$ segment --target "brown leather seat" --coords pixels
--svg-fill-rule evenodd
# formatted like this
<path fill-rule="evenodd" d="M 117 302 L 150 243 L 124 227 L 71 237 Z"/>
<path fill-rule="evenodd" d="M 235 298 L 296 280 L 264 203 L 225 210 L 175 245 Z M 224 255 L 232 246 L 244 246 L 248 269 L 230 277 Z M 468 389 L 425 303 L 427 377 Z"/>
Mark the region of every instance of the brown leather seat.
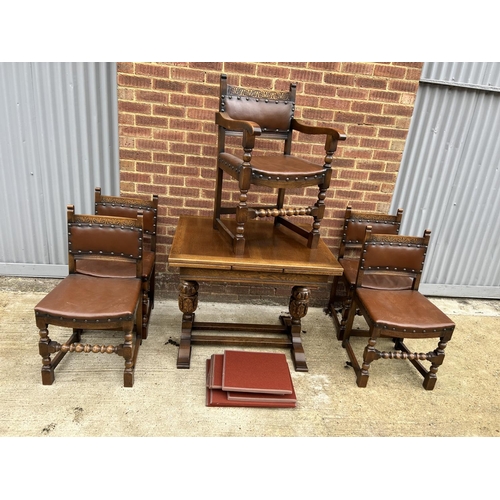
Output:
<path fill-rule="evenodd" d="M 144 245 L 142 261 L 143 269 L 143 289 L 142 319 L 143 323 L 142 338 L 146 339 L 148 335 L 149 319 L 154 306 L 155 288 L 156 248 L 158 210 L 158 195 L 153 195 L 150 201 L 137 198 L 106 196 L 102 195 L 101 188 L 97 187 L 95 191 L 95 214 L 100 215 L 131 218 L 135 218 L 138 211 L 142 210 L 144 225 Z M 114 259 L 87 259 L 76 262 L 76 272 L 90 276 L 111 278 L 109 277 L 126 278 L 135 277 L 136 272 L 134 262 L 121 262 Z"/>
<path fill-rule="evenodd" d="M 141 210 L 132 218 L 89 215 L 75 215 L 74 207 L 70 205 L 67 212 L 68 222 L 68 249 L 69 275 L 65 278 L 35 306 L 35 319 L 40 332 L 39 349 L 42 360 L 42 383 L 50 386 L 53 382 L 55 369 L 67 352 L 115 353 L 125 358 L 124 383 L 125 387 L 132 387 L 134 382 L 134 373 L 139 347 L 142 340 L 142 288 L 143 218 Z M 76 268 L 88 259 L 93 263 L 101 259 L 106 261 L 106 265 L 128 266 L 136 270 L 133 275 L 117 278 L 91 276 L 77 273 Z M 85 330 L 122 330 L 124 334 L 124 343 L 117 346 L 81 344 L 81 336 Z M 73 333 L 63 345 L 49 338 L 48 324 L 71 328 Z"/>
<path fill-rule="evenodd" d="M 408 359 L 424 378 L 423 385 L 425 389 L 432 390 L 436 384 L 438 367 L 443 363 L 445 355 L 444 350 L 454 331 L 455 325 L 450 318 L 418 291 L 431 231 L 425 231 L 423 237 L 373 234 L 371 226 L 367 226 L 353 297 L 353 303 L 350 310 L 342 345 L 347 351 L 351 365 L 355 370 L 358 387 L 366 387 L 369 376 L 369 369 L 372 361 L 380 359 Z M 363 364 L 359 365 L 350 341 L 351 336 L 357 335 L 357 331 L 352 329 L 356 310 L 359 310 L 369 326 L 369 340 L 363 354 Z M 393 279 L 399 277 L 413 280 L 411 289 L 391 290 L 370 287 L 369 278 L 374 279 L 379 277 Z M 412 339 L 439 338 L 438 347 L 434 351 L 426 353 L 412 353 L 404 343 L 405 338 Z M 379 337 L 390 338 L 394 340 L 396 352 L 382 352 L 375 348 Z M 427 370 L 421 362 L 426 360 L 432 364 Z"/>
<path fill-rule="evenodd" d="M 103 323 L 122 320 L 126 318 L 133 319 L 137 302 L 136 298 L 140 292 L 141 282 L 134 278 L 121 279 L 115 278 L 108 278 L 97 280 L 93 277 L 77 274 L 72 274 L 62 280 L 52 291 L 39 302 L 35 308 L 37 318 L 46 317 L 56 317 L 72 321 L 86 321 L 92 323 Z M 108 299 L 113 296 L 113 300 Z"/>
<path fill-rule="evenodd" d="M 335 277 L 331 288 L 329 304 L 329 308 L 337 333 L 337 340 L 343 340 L 355 286 L 361 249 L 367 225 L 371 225 L 374 233 L 385 234 L 398 234 L 399 232 L 403 213 L 403 209 L 398 209 L 396 216 L 377 212 L 353 211 L 351 206 L 347 206 L 344 218 L 342 238 L 338 253 L 338 260 L 343 268 L 343 276 Z M 373 288 L 398 290 L 411 288 L 413 280 L 406 276 L 378 276 L 367 276 L 365 286 Z"/>
<path fill-rule="evenodd" d="M 220 77 L 220 107 L 215 118 L 218 129 L 218 149 L 216 186 L 214 210 L 214 227 L 228 240 L 237 256 L 243 256 L 245 247 L 245 224 L 248 219 L 274 217 L 275 224 L 281 224 L 305 238 L 308 248 L 316 248 L 320 237 L 319 228 L 325 212 L 325 199 L 332 175 L 332 161 L 338 142 L 346 139 L 345 135 L 330 127 L 308 125 L 294 118 L 296 94 L 296 84 L 291 84 L 288 91 L 257 90 L 228 85 L 226 74 Z M 325 156 L 318 162 L 292 155 L 292 136 L 295 133 L 325 136 Z M 305 207 L 284 207 L 286 189 L 302 189 L 310 186 L 318 186 L 318 196 L 313 205 Z M 252 186 L 262 186 L 278 190 L 276 204 L 269 206 L 247 205 L 249 193 Z M 237 207 L 231 201 L 230 193 L 223 193 L 224 174 L 237 181 L 239 190 Z M 263 153 L 256 148 L 256 139 L 280 141 L 279 149 L 269 147 Z M 307 229 L 287 219 L 294 216 L 313 217 L 312 229 Z M 242 136 L 241 149 L 235 147 L 235 142 L 226 141 L 226 137 Z M 227 216 L 235 216 L 236 230 L 232 229 L 227 222 Z M 283 148 L 284 143 L 284 154 L 271 153 Z"/>

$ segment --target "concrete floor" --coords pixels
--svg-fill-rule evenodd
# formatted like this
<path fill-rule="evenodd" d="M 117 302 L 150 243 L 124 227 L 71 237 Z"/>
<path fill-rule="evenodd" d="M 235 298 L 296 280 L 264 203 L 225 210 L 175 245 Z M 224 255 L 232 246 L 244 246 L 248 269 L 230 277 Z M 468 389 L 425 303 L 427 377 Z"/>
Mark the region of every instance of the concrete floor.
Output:
<path fill-rule="evenodd" d="M 1 364 L 0 405 L 0 437 L 288 437 L 500 437 L 500 369 L 498 364 L 500 321 L 500 301 L 434 298 L 433 302 L 456 322 L 455 335 L 446 350 L 446 359 L 439 371 L 435 391 L 424 391 L 421 377 L 408 361 L 380 360 L 372 365 L 368 388 L 356 387 L 353 369 L 346 366 L 347 355 L 335 337 L 331 318 L 319 308 L 311 308 L 303 321 L 303 340 L 309 369 L 308 373 L 296 373 L 286 351 L 298 400 L 296 409 L 234 408 L 209 408 L 205 406 L 205 361 L 213 352 L 223 352 L 224 347 L 193 346 L 190 370 L 176 369 L 177 346 L 170 342 L 179 340 L 181 314 L 175 300 L 159 300 L 152 314 L 149 335 L 139 350 L 134 388 L 123 388 L 123 360 L 116 355 L 98 354 L 68 354 L 57 368 L 53 386 L 41 385 L 38 337 L 33 308 L 46 293 L 28 280 L 0 278 L 0 360 Z M 196 319 L 201 320 L 274 323 L 286 307 L 224 304 L 200 301 Z M 121 334 L 92 332 L 83 341 L 91 343 L 107 343 L 106 337 L 114 336 L 112 343 L 121 343 Z M 343 449 L 349 458 L 352 440 L 344 449 L 345 441 L 308 441 L 307 445 Z M 280 441 L 282 451 L 300 456 L 303 440 Z M 422 352 L 435 349 L 433 340 L 410 343 L 411 350 Z M 425 445 L 424 462 L 438 459 L 441 451 Z M 63 343 L 68 335 L 65 329 L 51 328 L 50 337 Z M 185 446 L 176 440 L 168 443 L 181 456 Z M 353 343 L 361 354 L 367 339 L 353 339 Z M 363 459 L 363 450 L 360 445 L 353 456 Z M 210 451 L 211 440 L 200 445 Z"/>

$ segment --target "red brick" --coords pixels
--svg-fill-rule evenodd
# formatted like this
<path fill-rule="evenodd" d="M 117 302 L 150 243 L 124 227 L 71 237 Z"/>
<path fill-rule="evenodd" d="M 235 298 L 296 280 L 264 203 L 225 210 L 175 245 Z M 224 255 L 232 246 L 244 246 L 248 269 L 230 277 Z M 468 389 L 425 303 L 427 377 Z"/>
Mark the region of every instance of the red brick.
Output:
<path fill-rule="evenodd" d="M 166 167 L 167 166 L 156 163 L 149 163 L 137 162 L 136 167 L 137 172 L 149 173 L 153 173 L 157 174 L 166 172 Z"/>
<path fill-rule="evenodd" d="M 341 66 L 341 62 L 312 62 L 308 64 L 308 68 L 329 72 L 335 72 L 340 71 Z"/>
<path fill-rule="evenodd" d="M 199 196 L 199 189 L 195 188 L 189 188 L 178 186 L 169 186 L 168 192 L 169 196 L 175 196 L 185 198 L 183 199 L 190 198 L 198 198 Z"/>
<path fill-rule="evenodd" d="M 303 69 L 296 69 L 292 68 L 290 72 L 290 80 L 297 82 L 314 82 L 318 83 L 322 82 L 323 77 L 323 73 L 319 71 L 314 71 Z"/>
<path fill-rule="evenodd" d="M 146 183 L 150 183 L 151 181 L 151 176 L 147 174 L 140 173 L 122 172 L 120 174 L 120 181 L 127 182 L 131 182 L 138 183 L 136 182 Z"/>
<path fill-rule="evenodd" d="M 317 94 L 324 95 L 331 95 L 337 86 L 355 86 L 356 79 L 354 75 L 335 73 L 329 73 L 324 75 L 324 83 L 327 85 L 322 85 L 308 84 L 305 89 L 307 93 Z M 334 88 L 328 90 L 328 93 L 324 89 L 325 87 L 329 87 L 331 86 Z"/>
<path fill-rule="evenodd" d="M 239 84 L 232 83 L 235 78 L 230 76 L 231 74 L 240 75 L 255 75 L 256 73 L 257 65 L 253 63 L 235 62 L 224 63 L 224 71 L 228 76 L 229 83 L 235 85 Z"/>
<path fill-rule="evenodd" d="M 406 69 L 404 67 L 400 67 L 391 65 L 382 65 L 376 64 L 374 70 L 374 76 L 381 76 L 393 78 L 404 78 L 406 73 Z"/>
<path fill-rule="evenodd" d="M 126 136 L 143 137 L 151 137 L 152 132 L 152 128 L 130 127 L 125 127 L 123 126 L 119 128 L 119 134 L 122 135 Z"/>
<path fill-rule="evenodd" d="M 119 155 L 120 159 L 140 160 L 145 161 L 150 161 L 151 159 L 151 152 L 149 151 L 140 151 L 134 150 L 120 149 L 120 153 Z"/>
<path fill-rule="evenodd" d="M 358 74 L 373 75 L 375 65 L 372 63 L 355 63 L 348 62 L 342 63 L 341 70 L 342 72 Z"/>
<path fill-rule="evenodd" d="M 185 130 L 187 131 L 192 130 L 190 131 L 197 130 L 201 130 L 201 124 L 198 122 L 191 120 L 175 119 L 171 118 L 170 125 L 172 129 Z"/>
<path fill-rule="evenodd" d="M 347 100 L 336 98 L 319 98 L 319 104 L 311 107 L 317 107 L 323 109 L 330 109 L 340 111 L 348 111 L 351 107 L 351 102 Z"/>
<path fill-rule="evenodd" d="M 167 146 L 165 142 L 163 141 L 159 141 L 142 139 L 138 139 L 137 142 L 137 147 L 138 149 L 149 150 L 166 150 Z"/>
<path fill-rule="evenodd" d="M 183 153 L 181 154 L 200 155 L 201 153 L 201 145 L 194 143 L 172 143 L 169 148 L 172 153 L 178 153 L 176 154 Z"/>
<path fill-rule="evenodd" d="M 395 118 L 391 116 L 379 115 L 366 115 L 365 120 L 364 118 L 363 123 L 366 125 L 384 125 L 389 126 L 394 125 L 395 121 Z"/>
<path fill-rule="evenodd" d="M 136 115 L 135 121 L 136 125 L 139 125 L 155 127 L 164 127 L 168 126 L 168 119 L 166 118 L 158 117 L 154 116 Z"/>
<path fill-rule="evenodd" d="M 369 94 L 369 90 L 352 87 L 339 87 L 336 92 L 337 97 L 342 99 L 357 100 L 364 100 L 368 99 Z"/>
<path fill-rule="evenodd" d="M 406 116 L 408 117 L 412 115 L 413 113 L 414 107 L 412 106 L 394 105 L 386 104 L 388 105 L 384 105 L 384 113 L 388 115 Z"/>
<path fill-rule="evenodd" d="M 118 74 L 118 84 L 122 86 L 131 87 L 150 88 L 152 83 L 150 78 L 140 77 L 124 74 Z"/>
<path fill-rule="evenodd" d="M 187 93 L 191 95 L 208 96 L 214 96 L 219 97 L 220 85 L 214 85 L 194 83 L 189 83 L 187 87 Z"/>
<path fill-rule="evenodd" d="M 213 71 L 222 72 L 223 64 L 222 62 L 190 62 L 189 65 L 190 68 L 197 69 Z"/>
<path fill-rule="evenodd" d="M 358 112 L 374 114 L 380 114 L 382 111 L 382 104 L 371 102 L 361 101 L 357 101 L 352 103 L 351 110 L 354 112 Z"/>
<path fill-rule="evenodd" d="M 181 94 L 171 94 L 170 99 L 170 105 L 177 105 L 189 107 L 197 107 L 201 108 L 203 106 L 204 100 L 202 96 L 189 95 Z"/>
<path fill-rule="evenodd" d="M 176 176 L 180 176 L 184 178 L 188 176 L 197 176 L 198 174 L 198 169 L 194 167 L 190 167 L 174 165 L 170 165 L 172 166 L 169 166 L 169 175 Z"/>
<path fill-rule="evenodd" d="M 421 62 L 396 62 L 398 63 L 393 63 L 399 66 L 401 66 L 409 68 L 413 68 L 421 70 L 423 66 L 423 63 Z"/>
<path fill-rule="evenodd" d="M 359 87 L 373 89 L 386 89 L 387 85 L 387 81 L 379 78 L 359 77 L 356 80 L 356 82 Z"/>
<path fill-rule="evenodd" d="M 304 108 L 303 111 L 303 118 L 307 120 L 320 120 L 330 122 L 332 122 L 333 118 L 333 111 L 329 110 L 322 110 L 318 109 Z"/>
<path fill-rule="evenodd" d="M 340 111 L 336 112 L 334 116 L 335 122 L 340 123 L 354 123 L 359 124 L 364 122 L 364 116 L 366 115 L 359 113 L 351 113 Z"/>
<path fill-rule="evenodd" d="M 136 63 L 135 67 L 136 71 L 136 74 L 162 78 L 170 78 L 170 67 L 159 64 Z"/>
<path fill-rule="evenodd" d="M 371 172 L 369 176 L 369 180 L 371 181 L 378 182 L 388 182 L 395 183 L 396 179 L 396 175 L 392 173 L 380 172 Z"/>
<path fill-rule="evenodd" d="M 401 97 L 401 93 L 396 92 L 382 91 L 372 91 L 370 92 L 370 96 L 369 98 L 374 101 L 379 101 L 396 103 L 400 102 Z"/>
<path fill-rule="evenodd" d="M 146 104 L 133 102 L 123 101 L 118 101 L 118 112 L 124 112 L 142 114 L 151 114 L 151 104 Z"/>
<path fill-rule="evenodd" d="M 135 66 L 133 62 L 117 62 L 117 67 L 116 65 L 117 73 L 126 73 L 133 74 Z"/>
<path fill-rule="evenodd" d="M 296 79 L 289 73 L 291 73 L 289 69 L 275 65 L 269 64 L 258 64 L 257 67 L 256 75 L 260 77 L 270 77 L 279 79 L 284 80 L 292 80 Z"/>
<path fill-rule="evenodd" d="M 401 92 L 416 93 L 419 85 L 417 81 L 395 80 L 393 80 L 388 82 L 388 90 Z"/>
<path fill-rule="evenodd" d="M 389 161 L 398 161 L 398 163 L 401 159 L 401 154 L 400 152 L 381 150 L 375 150 L 373 156 L 374 160 Z"/>
<path fill-rule="evenodd" d="M 203 82 L 205 73 L 201 70 L 197 70 L 188 68 L 183 68 L 175 67 L 171 69 L 171 79 L 179 81 L 188 81 Z"/>
<path fill-rule="evenodd" d="M 163 92 L 145 91 L 136 91 L 136 101 L 143 101 L 157 103 L 164 103 L 168 102 L 168 94 Z"/>
<path fill-rule="evenodd" d="M 266 90 L 273 89 L 273 79 L 269 78 L 253 76 L 249 75 L 242 75 L 240 81 L 238 85 L 246 88 L 259 89 L 264 89 Z M 228 75 L 228 85 L 234 85 L 233 80 Z M 286 90 L 289 87 L 289 83 L 286 83 Z M 283 90 L 282 86 L 279 90 Z"/>
<path fill-rule="evenodd" d="M 394 138 L 401 139 L 405 140 L 407 136 L 408 130 L 404 129 L 391 128 L 387 128 L 381 127 L 379 130 L 379 137 L 384 138 Z"/>
<path fill-rule="evenodd" d="M 185 161 L 185 156 L 183 155 L 176 155 L 169 153 L 163 153 L 157 152 L 155 153 L 154 154 L 154 161 L 157 162 L 165 163 L 169 165 L 172 164 L 177 164 L 184 165 Z M 170 170 L 171 166 L 170 168 L 169 166 L 169 172 Z"/>
<path fill-rule="evenodd" d="M 346 133 L 348 136 L 369 137 L 373 137 L 377 133 L 377 129 L 375 129 L 375 127 L 360 125 L 349 125 L 348 129 L 347 129 Z"/>
<path fill-rule="evenodd" d="M 388 149 L 390 145 L 390 141 L 388 140 L 377 139 L 371 138 L 362 138 L 360 141 L 360 146 L 364 148 L 383 149 Z"/>
<path fill-rule="evenodd" d="M 161 196 L 162 194 L 167 195 L 167 186 L 162 186 L 149 184 L 137 183 L 137 193 L 141 193 L 151 195 L 155 194 L 159 196 L 159 203 L 163 202 L 162 201 Z M 150 196 L 146 197 L 143 199 L 150 199 Z"/>
<path fill-rule="evenodd" d="M 182 82 L 175 81 L 169 80 L 161 80 L 155 79 L 153 82 L 153 88 L 157 90 L 165 90 L 173 92 L 185 92 L 187 87 L 186 83 Z"/>

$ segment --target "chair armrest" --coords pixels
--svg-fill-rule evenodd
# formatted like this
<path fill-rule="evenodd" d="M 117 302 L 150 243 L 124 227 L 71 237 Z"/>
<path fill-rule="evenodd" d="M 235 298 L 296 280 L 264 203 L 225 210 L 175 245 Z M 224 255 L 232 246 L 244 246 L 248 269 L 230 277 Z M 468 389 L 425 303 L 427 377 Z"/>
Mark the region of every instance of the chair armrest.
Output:
<path fill-rule="evenodd" d="M 336 140 L 346 140 L 346 135 L 341 133 L 335 129 L 328 127 L 318 126 L 314 126 L 306 124 L 297 120 L 298 119 L 293 118 L 291 122 L 291 128 L 300 132 L 308 134 L 325 134 L 331 136 Z"/>
<path fill-rule="evenodd" d="M 255 122 L 242 120 L 236 120 L 231 118 L 227 113 L 223 112 L 216 112 L 215 120 L 216 124 L 221 126 L 228 130 L 233 131 L 246 131 L 248 134 L 257 136 L 261 134 L 261 129 L 259 125 Z"/>

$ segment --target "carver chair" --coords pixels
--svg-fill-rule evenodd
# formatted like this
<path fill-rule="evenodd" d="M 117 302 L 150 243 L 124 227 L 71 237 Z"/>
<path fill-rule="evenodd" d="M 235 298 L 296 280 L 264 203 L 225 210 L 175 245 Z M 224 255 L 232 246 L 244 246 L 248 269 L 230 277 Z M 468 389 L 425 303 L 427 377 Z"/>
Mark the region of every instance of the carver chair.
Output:
<path fill-rule="evenodd" d="M 342 237 L 338 253 L 338 260 L 343 268 L 343 275 L 334 277 L 330 295 L 329 308 L 336 329 L 338 341 L 344 338 L 345 327 L 349 313 L 357 275 L 359 260 L 367 226 L 371 225 L 373 233 L 384 234 L 398 234 L 399 232 L 403 213 L 403 209 L 398 209 L 396 215 L 385 214 L 377 212 L 361 211 L 353 211 L 351 206 L 347 206 L 344 219 Z M 410 278 L 402 277 L 388 279 L 387 277 L 373 276 L 371 280 L 378 279 L 380 288 L 390 288 L 395 289 L 408 286 Z M 341 287 L 344 291 L 343 295 L 339 294 Z M 340 304 L 339 309 L 335 309 L 335 304 Z"/>
<path fill-rule="evenodd" d="M 439 308 L 418 291 L 425 258 L 430 238 L 430 231 L 426 230 L 423 237 L 373 234 L 372 228 L 368 226 L 363 244 L 354 293 L 342 345 L 346 349 L 351 365 L 355 370 L 358 387 L 367 387 L 371 362 L 381 359 L 408 359 L 424 378 L 423 387 L 427 390 L 432 390 L 436 384 L 438 367 L 443 363 L 445 355 L 444 351 L 454 331 L 455 325 Z M 369 327 L 369 339 L 363 354 L 363 361 L 360 367 L 349 339 L 357 333 L 352 326 L 358 308 Z M 372 288 L 370 279 L 374 276 L 387 278 L 404 277 L 411 279 L 412 285 L 406 289 L 392 290 Z M 405 344 L 404 339 L 422 339 L 439 338 L 438 345 L 435 350 L 425 353 L 412 353 Z M 375 347 L 379 338 L 389 338 L 393 340 L 395 352 L 380 351 Z M 431 363 L 428 369 L 420 361 L 427 361 Z"/>
<path fill-rule="evenodd" d="M 275 222 L 292 230 L 304 238 L 309 248 L 316 248 L 320 237 L 320 227 L 325 211 L 325 199 L 332 175 L 332 161 L 338 142 L 347 138 L 334 128 L 323 126 L 310 126 L 294 118 L 296 91 L 296 84 L 291 84 L 288 92 L 249 89 L 228 85 L 227 76 L 223 74 L 220 79 L 220 107 L 214 119 L 218 127 L 218 150 L 216 184 L 214 208 L 214 226 L 232 245 L 235 255 L 243 256 L 245 247 L 245 224 L 248 219 L 274 217 Z M 325 155 L 322 161 L 312 161 L 292 155 L 292 138 L 294 131 L 306 134 L 325 136 Z M 318 197 L 313 205 L 305 207 L 284 207 L 286 189 L 305 188 L 310 186 L 318 186 Z M 277 190 L 276 204 L 271 206 L 247 206 L 248 196 L 252 186 L 263 186 Z M 224 174 L 237 181 L 239 190 L 237 206 L 223 206 L 223 186 Z M 254 153 L 256 138 L 281 141 L 284 153 Z M 234 154 L 227 150 L 226 136 L 241 136 L 241 149 Z M 287 218 L 293 216 L 309 216 L 313 218 L 312 228 L 308 230 Z M 234 216 L 235 230 L 227 224 L 225 216 Z"/>
<path fill-rule="evenodd" d="M 54 370 L 68 352 L 100 353 L 117 354 L 125 359 L 124 380 L 124 387 L 132 387 L 134 382 L 134 373 L 139 347 L 142 341 L 142 323 L 141 312 L 142 294 L 141 289 L 143 272 L 142 268 L 143 218 L 140 210 L 133 219 L 119 217 L 88 215 L 75 215 L 74 206 L 68 205 L 67 210 L 68 250 L 69 275 L 65 278 L 34 307 L 36 322 L 39 332 L 39 352 L 42 357 L 42 385 L 51 385 L 55 379 Z M 131 262 L 135 269 L 134 276 L 127 278 L 98 277 L 81 274 L 76 271 L 79 261 L 96 258 L 107 260 L 111 258 L 126 262 Z M 124 343 L 116 346 L 80 344 L 84 330 L 121 330 L 124 334 Z M 63 345 L 49 338 L 48 324 L 72 329 L 73 333 Z"/>
<path fill-rule="evenodd" d="M 102 215 L 120 217 L 135 218 L 139 210 L 143 212 L 144 230 L 143 265 L 142 287 L 143 293 L 142 318 L 143 324 L 143 339 L 147 339 L 150 314 L 154 307 L 155 287 L 156 243 L 157 230 L 158 196 L 153 195 L 151 200 L 125 197 L 105 196 L 101 194 L 101 187 L 96 187 L 95 192 L 95 215 Z M 90 276 L 105 277 L 128 278 L 135 276 L 135 267 L 132 262 L 117 261 L 116 259 L 92 259 L 88 258 L 77 262 L 76 272 Z"/>

